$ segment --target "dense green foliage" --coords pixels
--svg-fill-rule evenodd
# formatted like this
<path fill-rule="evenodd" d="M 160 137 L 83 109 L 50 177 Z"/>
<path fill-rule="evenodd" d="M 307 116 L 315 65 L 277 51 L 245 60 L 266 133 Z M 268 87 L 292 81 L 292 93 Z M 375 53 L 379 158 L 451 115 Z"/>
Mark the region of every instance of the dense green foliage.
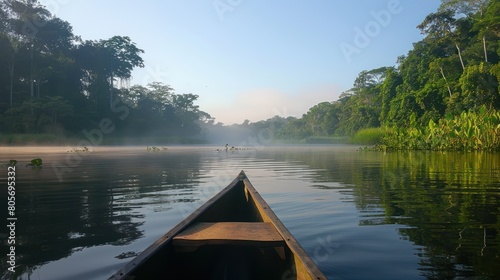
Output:
<path fill-rule="evenodd" d="M 430 120 L 427 126 L 421 126 L 415 123 L 415 118 L 413 114 L 411 117 L 411 124 L 409 128 L 395 128 L 389 131 L 386 136 L 385 143 L 389 148 L 402 150 L 407 149 L 455 150 L 500 150 L 500 111 L 490 112 L 483 107 L 479 112 L 463 112 L 458 116 L 447 115 L 437 123 L 432 120 Z"/>
<path fill-rule="evenodd" d="M 319 103 L 300 118 L 280 119 L 280 129 L 275 131 L 277 137 L 289 137 L 301 139 L 318 136 L 354 136 L 354 142 L 363 143 L 376 143 L 381 141 L 380 131 L 387 132 L 382 142 L 388 147 L 399 149 L 462 149 L 466 150 L 483 149 L 500 149 L 498 132 L 500 103 L 499 85 L 500 77 L 500 0 L 443 0 L 438 11 L 427 16 L 418 27 L 425 36 L 423 40 L 415 43 L 407 55 L 398 57 L 397 67 L 382 67 L 367 71 L 362 71 L 354 82 L 353 88 L 343 93 L 337 101 Z M 385 128 L 377 130 L 364 130 L 378 127 Z M 277 122 L 275 117 L 267 122 Z"/>
<path fill-rule="evenodd" d="M 83 138 L 82 131 L 100 128 L 101 123 L 104 119 L 109 132 L 113 130 L 113 137 L 121 137 L 130 133 L 144 137 L 192 137 L 200 132 L 199 122 L 212 120 L 209 115 L 201 111 L 193 104 L 199 96 L 192 94 L 175 94 L 173 89 L 166 85 L 155 83 L 146 86 L 127 86 L 132 70 L 137 67 L 144 67 L 141 50 L 127 36 L 117 36 L 104 40 L 83 40 L 73 32 L 70 24 L 54 16 L 38 1 L 26 1 L 6 0 L 0 2 L 0 131 L 3 135 L 38 134 Z M 107 120 L 113 121 L 109 126 Z"/>
<path fill-rule="evenodd" d="M 351 142 L 355 144 L 376 145 L 382 144 L 384 140 L 384 137 L 387 133 L 387 129 L 379 128 L 366 128 L 368 129 L 363 129 L 358 131 L 352 138 Z"/>

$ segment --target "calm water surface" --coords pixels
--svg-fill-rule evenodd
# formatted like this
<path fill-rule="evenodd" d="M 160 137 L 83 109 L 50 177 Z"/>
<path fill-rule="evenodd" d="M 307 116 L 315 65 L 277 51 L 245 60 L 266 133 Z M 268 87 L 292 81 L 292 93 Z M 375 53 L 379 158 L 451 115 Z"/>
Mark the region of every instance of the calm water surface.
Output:
<path fill-rule="evenodd" d="M 0 148 L 0 165 L 16 158 L 19 162 L 16 171 L 16 242 L 17 266 L 15 275 L 6 273 L 6 257 L 1 258 L 0 270 L 4 279 L 105 279 L 224 187 L 243 169 L 260 193 L 329 279 L 500 279 L 500 155 L 488 153 L 446 153 L 424 152 L 398 153 L 358 152 L 354 146 L 310 146 L 264 147 L 235 152 L 215 152 L 215 147 L 195 147 L 170 147 L 166 151 L 148 152 L 145 147 L 94 148 L 91 153 L 82 154 L 68 153 L 66 147 L 40 148 Z M 45 161 L 42 169 L 34 169 L 24 165 L 37 156 Z M 6 190 L 0 193 L 3 208 L 0 217 L 5 224 L 7 211 Z M 0 180 L 6 182 L 7 168 L 2 166 Z M 7 236 L 5 227 L 0 233 L 3 245 Z M 7 255 L 7 246 L 2 246 L 2 257 Z"/>

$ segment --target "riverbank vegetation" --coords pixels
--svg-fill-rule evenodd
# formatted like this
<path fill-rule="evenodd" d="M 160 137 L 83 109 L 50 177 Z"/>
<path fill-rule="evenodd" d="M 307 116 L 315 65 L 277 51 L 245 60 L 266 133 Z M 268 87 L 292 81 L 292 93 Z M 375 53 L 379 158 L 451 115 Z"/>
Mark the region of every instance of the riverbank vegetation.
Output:
<path fill-rule="evenodd" d="M 433 120 L 430 120 L 427 126 L 422 126 L 415 122 L 415 114 L 410 117 L 410 124 L 409 128 L 394 128 L 388 131 L 383 142 L 383 149 L 387 148 L 400 150 L 411 149 L 442 150 L 500 150 L 500 111 L 488 111 L 483 107 L 477 112 L 463 112 L 458 116 L 453 116 L 450 112 L 436 124 Z"/>
<path fill-rule="evenodd" d="M 398 57 L 396 66 L 384 67 L 363 71 L 359 74 L 351 89 L 342 93 L 339 99 L 333 102 L 323 102 L 314 106 L 300 118 L 282 118 L 276 117 L 254 125 L 254 129 L 260 129 L 265 123 L 277 138 L 307 139 L 311 137 L 349 137 L 351 143 L 364 144 L 375 144 L 384 149 L 479 150 L 500 150 L 500 96 L 499 92 L 500 70 L 499 58 L 500 54 L 500 1 L 476 0 L 443 0 L 439 10 L 427 16 L 417 28 L 425 35 L 424 39 L 415 43 L 409 53 Z"/>

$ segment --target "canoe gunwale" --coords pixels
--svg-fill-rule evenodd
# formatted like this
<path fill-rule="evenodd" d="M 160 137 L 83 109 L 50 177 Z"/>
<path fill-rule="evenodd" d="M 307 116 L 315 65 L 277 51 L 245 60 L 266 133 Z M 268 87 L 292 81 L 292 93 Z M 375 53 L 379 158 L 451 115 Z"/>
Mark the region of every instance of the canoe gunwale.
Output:
<path fill-rule="evenodd" d="M 249 180 L 248 177 L 244 179 L 245 186 L 249 191 L 256 203 L 256 205 L 260 211 L 264 212 L 266 216 L 283 238 L 286 244 L 293 254 L 295 259 L 295 264 L 297 267 L 297 279 L 327 279 L 303 248 L 288 230 L 274 212 L 268 204 L 260 195 Z"/>
<path fill-rule="evenodd" d="M 297 279 L 303 279 L 320 280 L 327 279 L 310 257 L 292 235 L 253 186 L 247 177 L 243 169 L 236 178 L 227 186 L 197 209 L 187 217 L 162 236 L 132 260 L 124 266 L 108 279 L 114 280 L 121 279 L 129 279 L 130 275 L 136 269 L 148 262 L 148 260 L 165 247 L 172 243 L 175 236 L 184 230 L 194 222 L 201 216 L 217 201 L 233 189 L 239 184 L 243 183 L 248 202 L 249 196 L 255 201 L 255 205 L 265 222 L 270 222 L 282 237 L 286 245 L 292 253 L 293 257 L 293 261 L 296 268 Z"/>

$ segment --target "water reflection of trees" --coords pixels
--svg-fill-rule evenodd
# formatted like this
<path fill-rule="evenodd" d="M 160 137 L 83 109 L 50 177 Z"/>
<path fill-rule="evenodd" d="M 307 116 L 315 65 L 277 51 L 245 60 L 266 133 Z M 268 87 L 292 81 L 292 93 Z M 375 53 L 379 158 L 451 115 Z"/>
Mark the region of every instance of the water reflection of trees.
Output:
<path fill-rule="evenodd" d="M 500 248 L 500 154 L 482 153 L 452 153 L 420 152 L 394 153 L 325 151 L 306 153 L 291 153 L 275 151 L 274 156 L 279 159 L 305 164 L 317 170 L 315 187 L 333 188 L 322 182 L 339 182 L 343 184 L 340 191 L 348 194 L 361 212 L 360 225 L 397 224 L 406 225 L 400 228 L 400 235 L 418 245 L 424 246 L 419 251 L 421 273 L 429 279 L 448 279 L 482 275 L 500 280 L 500 272 L 497 267 L 499 262 Z"/>
<path fill-rule="evenodd" d="M 6 260 L 3 256 L 0 268 L 2 272 L 2 279 L 9 277 L 13 279 L 24 274 L 29 274 L 38 266 L 67 257 L 73 253 L 89 247 L 107 245 L 126 245 L 143 236 L 143 231 L 139 228 L 144 222 L 144 215 L 140 209 L 146 205 L 160 211 L 168 209 L 178 199 L 175 193 L 176 188 L 188 193 L 199 177 L 197 159 L 172 155 L 167 156 L 149 155 L 128 157 L 108 156 L 90 155 L 71 173 L 66 173 L 63 182 L 58 181 L 53 171 L 49 166 L 37 171 L 22 168 L 17 174 L 19 183 L 16 194 L 17 212 L 16 234 L 17 240 L 16 254 L 18 266 L 14 275 L 8 274 Z"/>
<path fill-rule="evenodd" d="M 382 190 L 381 194 L 388 198 L 381 200 L 388 222 L 405 224 L 410 226 L 401 230 L 401 234 L 417 244 L 425 246 L 421 266 L 424 273 L 428 278 L 441 279 L 482 275 L 498 279 L 500 274 L 497 268 L 500 240 L 499 230 L 500 204 L 500 158 L 499 154 L 477 153 L 422 153 L 393 153 L 385 155 L 382 161 L 381 184 Z M 397 209 L 401 213 L 395 217 L 394 213 Z"/>

